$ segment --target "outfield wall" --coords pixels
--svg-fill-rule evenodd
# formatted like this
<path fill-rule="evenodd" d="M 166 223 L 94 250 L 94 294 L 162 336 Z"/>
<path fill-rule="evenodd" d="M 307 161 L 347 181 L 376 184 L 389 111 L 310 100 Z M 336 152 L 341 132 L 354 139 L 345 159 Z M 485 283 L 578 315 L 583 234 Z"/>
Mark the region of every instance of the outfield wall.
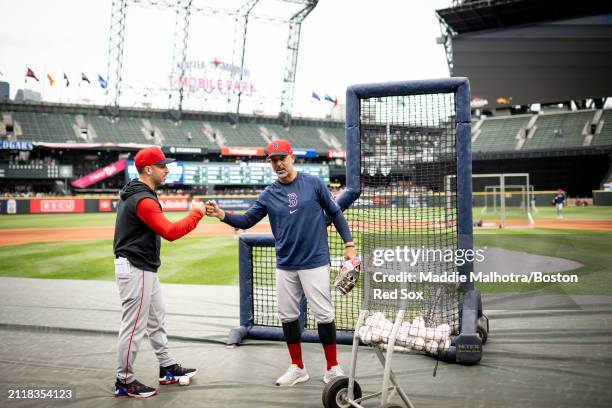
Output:
<path fill-rule="evenodd" d="M 29 198 L 23 197 L 0 197 L 0 214 L 41 214 L 64 213 L 90 213 L 115 212 L 119 198 L 115 196 L 78 196 Z M 443 202 L 429 195 L 425 194 L 421 196 L 407 197 L 399 197 L 393 202 L 382 201 L 376 198 L 361 197 L 360 199 L 370 201 L 371 207 L 383 207 L 391 205 L 414 207 L 412 206 L 443 206 Z M 194 196 L 193 198 L 199 200 L 216 200 L 222 208 L 232 211 L 243 211 L 249 208 L 256 199 L 257 195 L 227 196 Z M 164 211 L 187 211 L 192 197 L 183 196 L 159 196 Z M 593 205 L 612 205 L 612 191 L 605 191 L 593 191 Z M 548 206 L 556 193 L 552 191 L 535 191 L 536 206 Z M 521 205 L 522 197 L 521 192 L 506 192 L 506 207 L 517 207 Z M 473 200 L 473 207 L 480 207 L 484 205 L 484 193 L 474 193 Z"/>
<path fill-rule="evenodd" d="M 68 197 L 12 198 L 0 198 L 0 214 L 38 214 L 115 212 L 120 198 L 116 196 L 93 197 L 81 196 L 66 196 Z M 232 211 L 248 209 L 258 196 L 195 196 L 194 199 L 205 200 L 212 199 L 217 201 L 222 208 Z M 164 211 L 185 211 L 189 209 L 191 197 L 183 196 L 159 196 L 159 200 Z"/>
<path fill-rule="evenodd" d="M 608 206 L 612 205 L 612 191 L 608 190 L 596 190 L 594 191 L 593 192 L 593 204 L 596 205 L 604 205 Z"/>

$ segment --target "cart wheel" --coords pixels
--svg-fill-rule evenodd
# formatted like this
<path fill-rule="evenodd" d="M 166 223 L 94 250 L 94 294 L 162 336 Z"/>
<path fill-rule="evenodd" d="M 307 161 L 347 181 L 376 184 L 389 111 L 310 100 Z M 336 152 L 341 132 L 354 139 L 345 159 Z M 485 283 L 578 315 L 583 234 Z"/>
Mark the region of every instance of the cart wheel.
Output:
<path fill-rule="evenodd" d="M 352 406 L 345 400 L 347 394 L 349 381 L 348 377 L 337 377 L 325 386 L 322 395 L 322 401 L 325 408 L 347 408 Z M 353 393 L 355 399 L 361 398 L 362 394 L 359 384 L 355 381 Z"/>
<path fill-rule="evenodd" d="M 489 327 L 488 322 L 488 318 L 484 314 L 478 319 L 477 324 L 477 333 L 481 339 L 482 340 L 482 344 L 485 344 L 487 340 L 488 336 L 488 331 Z"/>

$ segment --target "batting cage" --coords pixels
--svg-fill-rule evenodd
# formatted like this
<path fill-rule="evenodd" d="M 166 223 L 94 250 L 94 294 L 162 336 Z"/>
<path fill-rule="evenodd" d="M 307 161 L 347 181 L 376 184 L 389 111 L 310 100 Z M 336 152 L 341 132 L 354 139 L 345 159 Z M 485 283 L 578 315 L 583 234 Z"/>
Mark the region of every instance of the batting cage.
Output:
<path fill-rule="evenodd" d="M 347 89 L 347 187 L 337 199 L 349 223 L 362 263 L 362 273 L 356 287 L 346 295 L 334 294 L 338 343 L 351 344 L 356 339 L 362 344 L 376 344 L 387 347 L 392 329 L 402 309 L 397 346 L 403 350 L 426 353 L 446 361 L 474 363 L 481 359 L 482 339 L 486 339 L 487 323 L 483 316 L 479 292 L 468 279 L 472 266 L 472 216 L 469 83 L 465 78 L 446 79 L 356 86 Z M 240 239 L 240 326 L 230 332 L 228 343 L 238 345 L 244 338 L 283 340 L 283 332 L 276 313 L 274 238 L 270 235 L 243 234 Z M 301 305 L 302 342 L 319 342 L 315 323 L 309 314 L 307 301 L 303 297 Z M 337 269 L 342 259 L 342 241 L 331 226 L 329 236 L 332 269 Z M 361 332 L 355 334 L 356 325 L 361 326 Z"/>

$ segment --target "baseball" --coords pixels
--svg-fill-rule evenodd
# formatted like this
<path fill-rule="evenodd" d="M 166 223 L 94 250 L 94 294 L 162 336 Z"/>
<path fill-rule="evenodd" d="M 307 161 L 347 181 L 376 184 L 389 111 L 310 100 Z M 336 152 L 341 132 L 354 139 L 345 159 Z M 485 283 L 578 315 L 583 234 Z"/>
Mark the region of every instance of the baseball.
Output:
<path fill-rule="evenodd" d="M 185 376 L 181 376 L 180 378 L 179 376 L 179 385 L 186 386 L 190 384 L 190 380 L 189 377 Z"/>
<path fill-rule="evenodd" d="M 393 323 L 385 319 L 385 320 L 382 325 L 379 325 L 379 329 L 380 328 L 387 332 L 391 332 L 393 328 Z"/>
<path fill-rule="evenodd" d="M 434 341 L 436 340 L 432 340 L 428 342 L 427 341 L 426 348 L 425 346 L 426 351 L 432 354 L 436 354 L 438 350 L 438 342 Z"/>
<path fill-rule="evenodd" d="M 369 331 L 367 326 L 362 326 L 359 330 L 358 332 L 360 339 L 366 343 L 370 343 L 372 341 L 372 337 L 370 332 Z"/>
<path fill-rule="evenodd" d="M 414 342 L 414 344 L 413 348 L 418 351 L 424 350 L 423 349 L 425 345 L 425 341 L 424 338 L 418 336 Z"/>
<path fill-rule="evenodd" d="M 376 329 L 372 331 L 372 342 L 377 343 L 381 342 L 382 339 L 381 338 L 382 330 L 378 329 Z"/>
<path fill-rule="evenodd" d="M 409 338 L 406 333 L 400 332 L 397 337 L 396 340 L 396 344 L 398 344 L 403 346 L 407 344 Z"/>
<path fill-rule="evenodd" d="M 442 350 L 444 352 L 448 351 L 451 345 L 451 341 L 450 338 L 446 338 L 443 345 Z"/>
<path fill-rule="evenodd" d="M 431 328 L 426 328 L 425 333 L 425 339 L 428 340 L 433 340 L 435 336 L 435 329 Z"/>
<path fill-rule="evenodd" d="M 414 348 L 414 346 L 416 338 L 414 337 L 410 337 L 406 340 L 405 347 L 409 349 L 410 349 Z"/>
<path fill-rule="evenodd" d="M 447 324 L 443 324 L 436 327 L 435 332 L 434 338 L 436 341 L 440 341 L 446 339 L 450 334 L 450 326 Z"/>

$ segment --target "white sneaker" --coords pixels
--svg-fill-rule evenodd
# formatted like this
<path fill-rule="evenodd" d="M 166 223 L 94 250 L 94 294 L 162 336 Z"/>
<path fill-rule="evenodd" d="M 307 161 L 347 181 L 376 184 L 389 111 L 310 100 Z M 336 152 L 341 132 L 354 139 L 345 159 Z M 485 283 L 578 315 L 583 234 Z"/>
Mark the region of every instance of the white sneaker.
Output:
<path fill-rule="evenodd" d="M 335 378 L 338 377 L 345 376 L 345 374 L 339 365 L 335 365 L 328 370 L 327 369 L 323 377 L 323 382 L 327 384 Z"/>
<path fill-rule="evenodd" d="M 300 368 L 296 365 L 292 364 L 283 375 L 276 380 L 275 384 L 278 386 L 293 386 L 298 383 L 304 382 L 309 380 L 309 376 L 306 368 Z"/>

